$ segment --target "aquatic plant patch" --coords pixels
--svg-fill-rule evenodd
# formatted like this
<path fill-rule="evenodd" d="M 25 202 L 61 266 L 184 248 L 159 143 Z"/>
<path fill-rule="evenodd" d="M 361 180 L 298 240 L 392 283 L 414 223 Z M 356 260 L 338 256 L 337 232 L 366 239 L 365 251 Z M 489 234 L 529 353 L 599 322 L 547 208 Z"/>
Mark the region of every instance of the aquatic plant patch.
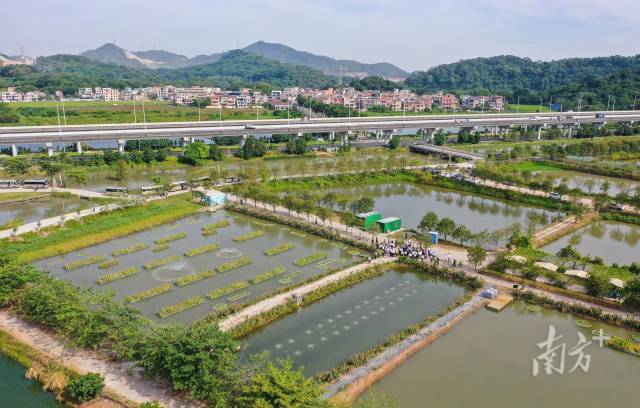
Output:
<path fill-rule="evenodd" d="M 215 276 L 215 272 L 211 270 L 202 271 L 194 274 L 184 276 L 175 281 L 175 284 L 180 287 L 183 287 L 196 282 Z"/>
<path fill-rule="evenodd" d="M 238 281 L 224 287 L 215 289 L 210 292 L 207 296 L 209 299 L 213 300 L 234 292 L 245 288 L 249 286 L 249 282 L 245 281 Z"/>
<path fill-rule="evenodd" d="M 264 231 L 260 230 L 256 230 L 249 232 L 233 238 L 233 241 L 238 242 L 242 242 L 256 238 L 264 235 Z"/>
<path fill-rule="evenodd" d="M 213 251 L 219 248 L 219 244 L 208 244 L 203 246 L 189 250 L 184 253 L 185 256 L 190 257 L 196 256 L 207 252 Z"/>
<path fill-rule="evenodd" d="M 298 259 L 299 260 L 294 261 L 294 265 L 301 267 L 308 265 L 326 257 L 327 256 L 325 252 L 319 251 L 318 251 L 306 257 Z"/>
<path fill-rule="evenodd" d="M 276 225 L 274 223 L 270 223 L 262 221 L 252 221 L 251 223 L 258 226 L 263 227 L 271 227 Z"/>
<path fill-rule="evenodd" d="M 207 224 L 201 227 L 203 231 L 204 230 L 211 229 L 216 229 L 228 226 L 230 225 L 230 221 L 227 219 L 223 219 L 214 223 L 208 224 Z"/>
<path fill-rule="evenodd" d="M 139 273 L 138 267 L 128 267 L 116 272 L 101 276 L 98 277 L 97 282 L 99 284 L 103 284 L 111 282 L 122 279 L 135 274 Z"/>
<path fill-rule="evenodd" d="M 187 237 L 187 235 L 184 231 L 179 233 L 175 234 L 154 240 L 155 245 L 156 244 L 165 244 L 178 240 L 183 239 Z"/>
<path fill-rule="evenodd" d="M 295 246 L 296 245 L 290 242 L 286 242 L 282 244 L 277 246 L 266 249 L 264 253 L 268 256 L 273 256 L 290 250 L 294 248 Z"/>
<path fill-rule="evenodd" d="M 76 260 L 64 265 L 63 268 L 64 270 L 69 271 L 77 269 L 94 264 L 102 262 L 107 258 L 104 256 L 93 256 L 87 258 Z"/>
<path fill-rule="evenodd" d="M 241 299 L 246 297 L 250 295 L 250 292 L 246 291 L 244 291 L 231 296 L 226 298 L 228 301 L 233 302 Z"/>
<path fill-rule="evenodd" d="M 591 328 L 592 326 L 592 325 L 589 321 L 581 319 L 578 319 L 574 321 L 575 325 L 581 328 Z"/>
<path fill-rule="evenodd" d="M 615 350 L 627 353 L 635 356 L 640 357 L 640 344 L 633 343 L 632 341 L 615 336 L 614 336 L 606 341 L 606 346 Z"/>
<path fill-rule="evenodd" d="M 260 283 L 277 276 L 284 274 L 287 270 L 283 267 L 276 267 L 260 274 L 251 279 L 250 280 L 251 283 L 255 284 Z"/>
<path fill-rule="evenodd" d="M 185 311 L 195 307 L 204 303 L 206 299 L 202 296 L 195 296 L 184 300 L 176 304 L 163 307 L 155 313 L 158 317 L 163 318 Z"/>
<path fill-rule="evenodd" d="M 99 268 L 102 269 L 107 269 L 120 263 L 118 258 L 113 258 L 111 259 L 106 260 L 98 265 Z"/>
<path fill-rule="evenodd" d="M 173 290 L 173 285 L 169 283 L 165 283 L 165 284 L 151 288 L 147 290 L 135 293 L 135 294 L 125 297 L 125 300 L 130 303 L 133 303 L 141 301 Z"/>
<path fill-rule="evenodd" d="M 181 257 L 177 255 L 171 255 L 171 256 L 155 260 L 147 263 L 143 265 L 144 269 L 151 270 L 170 263 L 177 261 L 181 259 Z"/>
<path fill-rule="evenodd" d="M 227 271 L 247 265 L 252 263 L 252 258 L 245 256 L 236 259 L 216 266 L 216 270 L 221 273 L 227 272 Z"/>
<path fill-rule="evenodd" d="M 302 238 L 306 237 L 307 235 L 303 233 L 297 231 L 293 231 L 291 230 L 288 232 L 292 235 Z"/>
<path fill-rule="evenodd" d="M 145 249 L 148 248 L 148 245 L 144 243 L 140 243 L 124 248 L 118 249 L 112 252 L 113 257 L 114 256 L 120 256 L 140 251 Z"/>
<path fill-rule="evenodd" d="M 156 245 L 152 250 L 154 252 L 160 252 L 165 250 L 169 248 L 169 245 L 165 243 L 165 244 Z"/>
<path fill-rule="evenodd" d="M 288 274 L 278 281 L 278 283 L 283 285 L 290 284 L 292 283 L 294 278 L 301 275 L 303 273 L 300 271 L 293 271 Z"/>

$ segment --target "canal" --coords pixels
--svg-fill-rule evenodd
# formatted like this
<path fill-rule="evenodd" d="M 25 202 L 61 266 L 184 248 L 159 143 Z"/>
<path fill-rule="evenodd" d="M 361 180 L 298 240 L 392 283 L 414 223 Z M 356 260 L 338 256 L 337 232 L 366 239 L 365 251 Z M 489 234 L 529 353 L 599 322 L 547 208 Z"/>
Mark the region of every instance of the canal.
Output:
<path fill-rule="evenodd" d="M 0 353 L 0 406 L 11 408 L 61 408 L 64 406 L 57 402 L 54 395 L 49 392 L 43 392 L 41 386 L 38 382 L 31 380 L 25 379 L 25 368 L 17 362 Z"/>

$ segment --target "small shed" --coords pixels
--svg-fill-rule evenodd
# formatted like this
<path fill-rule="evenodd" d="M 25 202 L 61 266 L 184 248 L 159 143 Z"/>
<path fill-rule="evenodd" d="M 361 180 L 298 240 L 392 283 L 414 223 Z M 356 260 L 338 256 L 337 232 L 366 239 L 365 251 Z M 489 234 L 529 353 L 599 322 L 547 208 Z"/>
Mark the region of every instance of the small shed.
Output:
<path fill-rule="evenodd" d="M 402 225 L 402 222 L 400 218 L 396 217 L 389 217 L 377 221 L 377 222 L 381 227 L 383 233 L 387 233 L 395 231 L 401 229 Z"/>
<path fill-rule="evenodd" d="M 364 228 L 368 229 L 378 221 L 382 219 L 381 213 L 373 211 L 372 212 L 362 213 L 356 215 L 357 217 L 358 218 L 362 220 Z"/>
<path fill-rule="evenodd" d="M 198 195 L 201 201 L 209 206 L 224 205 L 227 200 L 227 194 L 218 190 L 205 190 L 202 188 L 193 189 L 193 193 Z"/>

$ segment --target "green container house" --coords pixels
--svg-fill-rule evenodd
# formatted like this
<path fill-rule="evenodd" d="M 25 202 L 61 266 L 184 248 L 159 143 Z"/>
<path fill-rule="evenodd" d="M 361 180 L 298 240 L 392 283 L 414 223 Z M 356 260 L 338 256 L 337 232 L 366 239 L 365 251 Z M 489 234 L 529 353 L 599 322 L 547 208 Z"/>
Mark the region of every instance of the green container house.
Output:
<path fill-rule="evenodd" d="M 368 229 L 378 221 L 382 219 L 381 213 L 373 211 L 372 212 L 357 214 L 357 218 L 361 219 L 363 223 L 364 229 Z"/>
<path fill-rule="evenodd" d="M 377 222 L 381 227 L 383 233 L 387 233 L 392 232 L 399 230 L 402 226 L 402 222 L 400 218 L 396 217 L 389 217 L 377 221 Z"/>

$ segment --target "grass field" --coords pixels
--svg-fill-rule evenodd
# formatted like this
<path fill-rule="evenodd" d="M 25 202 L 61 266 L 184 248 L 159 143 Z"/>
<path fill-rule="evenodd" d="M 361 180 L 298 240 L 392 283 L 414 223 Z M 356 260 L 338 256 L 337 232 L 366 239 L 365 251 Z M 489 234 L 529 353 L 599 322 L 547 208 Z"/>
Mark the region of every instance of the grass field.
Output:
<path fill-rule="evenodd" d="M 540 163 L 529 161 L 520 161 L 522 162 L 509 163 L 501 165 L 500 168 L 508 172 L 516 172 L 528 171 L 535 172 L 542 171 L 540 172 L 548 171 L 561 170 L 561 168 L 552 165 L 547 163 Z"/>
<path fill-rule="evenodd" d="M 30 193 L 0 193 L 0 204 L 4 204 L 8 203 L 19 202 L 45 197 L 51 195 L 48 193 Z"/>

